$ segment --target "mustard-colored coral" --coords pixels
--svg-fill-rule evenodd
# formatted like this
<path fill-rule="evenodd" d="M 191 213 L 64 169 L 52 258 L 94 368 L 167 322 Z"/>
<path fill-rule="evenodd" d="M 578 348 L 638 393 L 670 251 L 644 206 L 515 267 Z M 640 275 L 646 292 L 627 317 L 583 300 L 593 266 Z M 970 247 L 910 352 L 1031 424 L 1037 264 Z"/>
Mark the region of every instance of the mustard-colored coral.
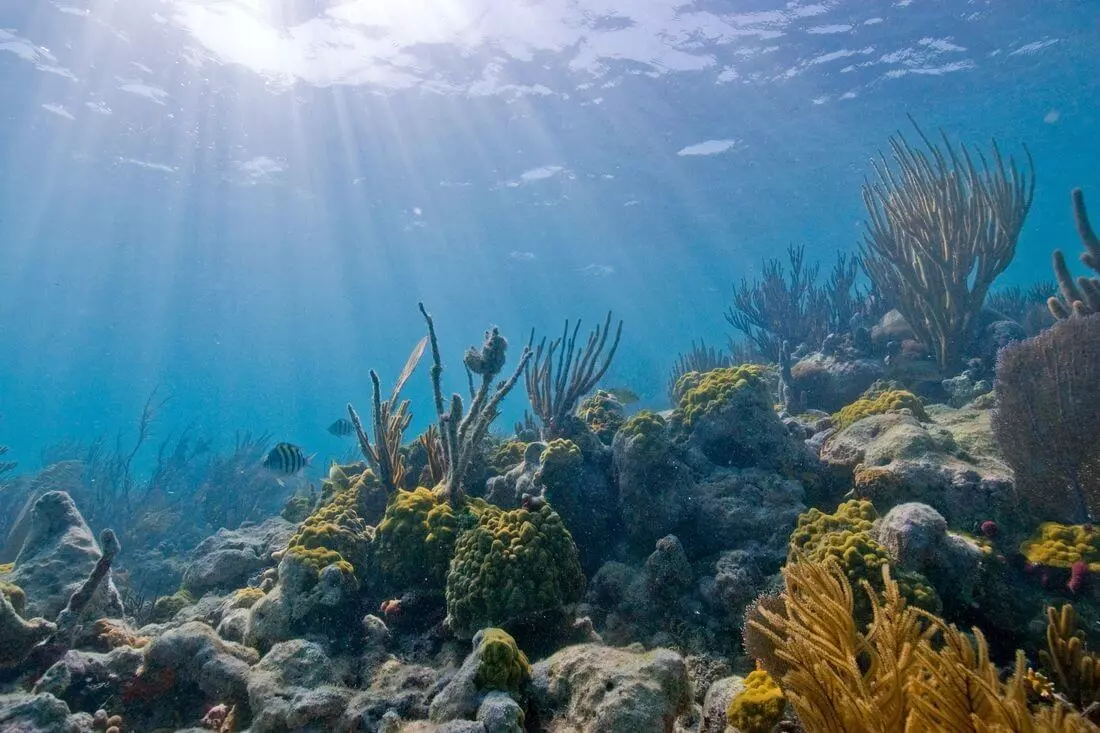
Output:
<path fill-rule="evenodd" d="M 623 437 L 619 440 L 631 440 L 632 450 L 638 451 L 640 456 L 646 456 L 651 460 L 656 460 L 662 457 L 668 451 L 671 446 L 665 419 L 658 414 L 648 410 L 642 410 L 626 420 L 618 433 Z"/>
<path fill-rule="evenodd" d="M 7 598 L 16 612 L 21 616 L 25 614 L 26 600 L 26 596 L 22 588 L 17 585 L 0 580 L 0 593 Z"/>
<path fill-rule="evenodd" d="M 519 694 L 530 678 L 531 668 L 528 659 L 511 635 L 499 628 L 486 628 L 480 632 L 478 651 L 479 664 L 475 677 L 475 684 L 480 691 L 496 690 Z"/>
<path fill-rule="evenodd" d="M 1065 525 L 1054 522 L 1046 522 L 1041 524 L 1033 536 L 1021 544 L 1020 552 L 1031 564 L 1070 569 L 1076 562 L 1085 562 L 1090 572 L 1100 572 L 1100 532 L 1090 525 Z"/>
<path fill-rule="evenodd" d="M 781 690 L 765 670 L 757 670 L 750 673 L 744 680 L 744 689 L 732 698 L 727 709 L 727 723 L 743 733 L 769 733 L 782 718 L 786 705 L 786 700 Z"/>
<path fill-rule="evenodd" d="M 185 590 L 181 589 L 174 594 L 157 598 L 153 607 L 153 620 L 160 622 L 169 620 L 181 610 L 186 607 L 193 604 L 196 600 L 192 594 Z"/>
<path fill-rule="evenodd" d="M 745 399 L 771 409 L 771 403 L 766 382 L 767 369 L 763 366 L 754 364 L 747 364 L 736 367 L 721 368 L 706 372 L 687 372 L 677 382 L 675 390 L 679 397 L 676 413 L 680 422 L 689 430 L 697 419 L 721 410 L 735 400 Z"/>
<path fill-rule="evenodd" d="M 880 590 L 882 568 L 890 563 L 888 551 L 871 536 L 870 531 L 878 515 L 870 501 L 852 500 L 840 504 L 834 514 L 826 514 L 814 507 L 801 515 L 790 538 L 791 558 L 803 558 L 807 561 L 821 563 L 833 559 L 838 561 L 853 587 L 859 589 L 856 594 L 857 612 L 860 618 L 867 618 L 870 608 L 870 600 L 861 587 L 865 580 L 874 590 Z M 922 608 L 938 610 L 939 600 L 935 591 L 919 573 L 897 573 L 897 579 L 908 601 Z"/>
<path fill-rule="evenodd" d="M 489 460 L 490 467 L 496 474 L 503 474 L 523 461 L 525 452 L 528 444 L 520 440 L 508 440 L 499 444 L 493 451 Z"/>
<path fill-rule="evenodd" d="M 1025 654 L 1018 650 L 1015 667 L 1007 678 L 990 659 L 988 645 L 978 628 L 968 635 L 934 615 L 911 607 L 885 567 L 880 582 L 882 595 L 874 600 L 871 625 L 864 631 L 853 610 L 853 588 L 836 562 L 816 563 L 797 561 L 784 567 L 784 603 L 778 611 L 761 611 L 761 618 L 750 621 L 758 632 L 767 635 L 787 667 L 779 684 L 806 731 L 1031 731 L 1035 733 L 1079 733 L 1096 729 L 1081 714 L 1059 699 L 1033 706 Z"/>
<path fill-rule="evenodd" d="M 585 583 L 576 546 L 558 514 L 545 504 L 537 510 L 517 509 L 508 512 L 487 504 L 480 515 L 477 526 L 463 533 L 456 544 L 446 586 L 447 607 L 453 629 L 461 635 L 468 635 L 487 626 L 495 626 L 549 612 L 553 612 L 579 600 Z"/>
<path fill-rule="evenodd" d="M 926 422 L 930 419 L 918 397 L 912 393 L 904 390 L 893 390 L 883 392 L 873 399 L 861 398 L 843 408 L 833 415 L 834 428 L 843 429 L 860 420 L 867 417 L 907 409 L 920 421 Z"/>
<path fill-rule="evenodd" d="M 319 571 L 328 564 L 346 563 L 359 580 L 363 580 L 372 536 L 371 529 L 359 514 L 360 492 L 370 488 L 366 481 L 375 480 L 372 474 L 367 473 L 355 481 L 349 481 L 340 473 L 345 482 L 326 481 L 326 491 L 322 493 L 324 503 L 305 519 L 288 543 L 287 551 L 305 560 L 307 564 Z"/>
<path fill-rule="evenodd" d="M 265 596 L 264 591 L 259 588 L 253 587 L 245 587 L 235 591 L 231 597 L 229 604 L 229 609 L 249 608 Z"/>
<path fill-rule="evenodd" d="M 0 576 L 8 574 L 12 572 L 14 568 L 14 561 L 9 563 L 4 563 L 0 564 Z"/>
<path fill-rule="evenodd" d="M 377 568 L 383 579 L 391 588 L 402 590 L 416 588 L 442 591 L 445 585 L 447 572 L 461 527 L 470 521 L 465 515 L 478 512 L 485 503 L 472 498 L 458 514 L 443 496 L 423 487 L 419 487 L 412 491 L 398 491 L 391 498 L 384 515 L 376 530 L 374 552 Z"/>
<path fill-rule="evenodd" d="M 599 390 L 583 401 L 578 409 L 577 414 L 604 444 L 610 445 L 616 433 L 624 422 L 624 409 L 622 403 L 611 393 L 603 390 Z"/>

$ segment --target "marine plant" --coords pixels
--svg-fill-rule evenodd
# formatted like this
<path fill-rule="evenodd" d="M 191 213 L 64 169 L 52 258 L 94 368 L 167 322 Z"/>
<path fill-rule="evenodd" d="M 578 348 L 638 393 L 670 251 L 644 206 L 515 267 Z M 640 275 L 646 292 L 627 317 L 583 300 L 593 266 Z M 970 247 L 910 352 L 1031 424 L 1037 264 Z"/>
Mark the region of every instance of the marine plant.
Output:
<path fill-rule="evenodd" d="M 348 403 L 347 410 L 356 434 L 363 456 L 370 464 L 375 473 L 381 480 L 388 493 L 393 493 L 404 486 L 406 468 L 401 448 L 404 434 L 412 418 L 408 400 L 400 401 L 400 392 L 420 361 L 427 342 L 427 336 L 414 346 L 395 384 L 388 400 L 381 401 L 380 381 L 376 371 L 372 369 L 369 374 L 372 382 L 372 419 L 374 438 L 373 443 L 364 430 L 359 416 L 352 405 Z"/>
<path fill-rule="evenodd" d="M 532 411 L 541 421 L 541 438 L 548 439 L 567 437 L 571 429 L 571 421 L 580 400 L 595 388 L 610 366 L 620 342 L 623 324 L 620 319 L 609 347 L 607 342 L 611 332 L 612 315 L 609 311 L 602 327 L 598 326 L 591 332 L 582 348 L 577 342 L 581 321 L 577 320 L 571 332 L 567 319 L 561 337 L 549 342 L 545 337 L 537 347 L 525 373 L 525 384 Z"/>
<path fill-rule="evenodd" d="M 1078 628 L 1076 612 L 1071 604 L 1066 603 L 1059 610 L 1051 606 L 1046 609 L 1048 622 L 1046 634 L 1047 649 L 1039 652 L 1041 663 L 1047 669 L 1056 688 L 1079 710 L 1095 723 L 1100 721 L 1100 674 L 1100 657 L 1088 647 L 1084 632 Z"/>
<path fill-rule="evenodd" d="M 781 610 L 761 609 L 758 617 L 747 622 L 768 638 L 787 669 L 777 682 L 805 730 L 829 733 L 856 731 L 1030 731 L 1048 733 L 1096 729 L 1077 711 L 1058 697 L 1037 704 L 1028 697 L 1034 686 L 1023 651 L 1017 652 L 1014 668 L 1006 678 L 991 660 L 985 636 L 975 627 L 969 635 L 930 612 L 909 605 L 886 565 L 881 568 L 880 592 L 869 592 L 873 618 L 865 631 L 855 616 L 853 587 L 838 563 L 797 561 L 784 567 L 784 602 Z"/>
<path fill-rule="evenodd" d="M 1032 202 L 1035 180 L 1030 153 L 1024 148 L 1027 165 L 1021 170 L 1013 157 L 1003 158 L 995 140 L 992 144 L 992 162 L 981 151 L 974 157 L 965 145 L 953 146 L 944 134 L 941 146 L 933 143 L 913 121 L 924 148 L 913 147 L 900 132 L 890 139 L 893 163 L 883 154 L 873 162 L 874 178 L 863 185 L 863 198 L 869 215 L 861 247 L 861 257 L 866 272 L 880 293 L 888 294 L 918 338 L 934 354 L 942 371 L 956 367 L 972 338 L 989 287 L 1011 262 L 1016 250 L 1019 233 Z"/>
<path fill-rule="evenodd" d="M 911 392 L 904 390 L 890 390 L 880 393 L 874 398 L 863 397 L 846 406 L 833 415 L 833 425 L 836 429 L 841 430 L 866 417 L 907 409 L 920 421 L 926 422 L 930 419 L 925 411 L 919 398 Z"/>
<path fill-rule="evenodd" d="M 751 672 L 744 678 L 744 689 L 732 697 L 726 711 L 727 724 L 743 733 L 770 733 L 782 718 L 786 707 L 786 700 L 781 689 L 766 671 L 759 669 Z"/>
<path fill-rule="evenodd" d="M 1034 335 L 1053 324 L 1055 318 L 1049 309 L 1048 302 L 1052 294 L 1060 290 L 1055 282 L 1039 282 L 1025 288 L 1019 285 L 1005 287 L 990 291 L 987 297 L 986 306 L 998 314 L 1019 324 L 1029 336 Z"/>
<path fill-rule="evenodd" d="M 1100 505 L 1100 443 L 1094 437 L 1100 433 L 1100 328 L 1100 314 L 1064 319 L 1037 336 L 1011 344 L 1000 351 L 994 385 L 997 403 L 991 419 L 993 433 L 1017 479 L 1017 491 L 1039 509 L 1065 515 L 1064 507 L 1073 507 L 1072 522 L 1089 522 Z"/>
<path fill-rule="evenodd" d="M 565 606 L 580 600 L 585 582 L 576 545 L 561 519 L 546 503 L 537 509 L 530 510 L 523 508 L 507 511 L 487 504 L 479 514 L 476 526 L 462 533 L 457 540 L 446 583 L 447 606 L 451 627 L 458 635 L 468 637 L 481 628 L 531 620 L 559 612 Z"/>
<path fill-rule="evenodd" d="M 1100 313 L 1100 277 L 1080 277 L 1075 280 L 1070 273 L 1061 250 L 1056 249 L 1053 253 L 1053 267 L 1061 293 L 1061 298 L 1051 296 L 1046 302 L 1052 315 L 1058 319 L 1066 319 L 1072 316 L 1081 316 Z M 1089 222 L 1082 189 L 1076 189 L 1071 193 L 1076 226 L 1085 251 L 1080 256 L 1081 262 L 1100 276 L 1100 240 Z"/>

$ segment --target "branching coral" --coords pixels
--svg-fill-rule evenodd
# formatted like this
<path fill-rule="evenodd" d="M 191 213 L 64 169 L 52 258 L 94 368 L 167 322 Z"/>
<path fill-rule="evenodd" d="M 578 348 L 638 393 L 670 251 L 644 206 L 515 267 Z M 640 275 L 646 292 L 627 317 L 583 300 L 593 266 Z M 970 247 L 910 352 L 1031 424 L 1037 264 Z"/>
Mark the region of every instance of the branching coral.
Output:
<path fill-rule="evenodd" d="M 805 730 L 824 733 L 919 731 L 1030 731 L 1047 733 L 1096 730 L 1085 718 L 1061 701 L 1033 707 L 1029 705 L 1029 676 L 1023 652 L 1018 652 L 1014 670 L 1005 681 L 989 657 L 988 646 L 980 630 L 973 629 L 972 638 L 936 616 L 908 605 L 886 567 L 882 569 L 882 595 L 872 594 L 872 623 L 863 633 L 853 615 L 853 589 L 836 563 L 791 562 L 784 570 L 786 603 L 782 612 L 760 611 L 762 619 L 749 622 L 773 641 L 778 656 L 789 666 L 779 683 Z"/>
<path fill-rule="evenodd" d="M 890 140 L 895 166 L 884 155 L 874 162 L 875 180 L 864 185 L 863 194 L 869 217 L 862 245 L 862 258 L 865 269 L 879 291 L 888 294 L 920 340 L 935 353 L 941 369 L 955 368 L 970 341 L 990 285 L 1006 268 L 1015 254 L 1018 237 L 1033 197 L 1035 179 L 1030 155 L 1025 148 L 1027 166 L 1022 170 L 1011 156 L 1005 161 L 994 141 L 991 164 L 979 151 L 976 162 L 965 145 L 954 147 L 944 135 L 942 148 L 934 143 L 917 127 L 924 149 L 913 147 L 900 133 Z"/>
<path fill-rule="evenodd" d="M 1100 657 L 1088 649 L 1084 633 L 1077 628 L 1076 614 L 1072 605 L 1067 603 L 1058 610 L 1053 607 L 1047 607 L 1047 649 L 1040 652 L 1040 659 L 1050 672 L 1051 678 L 1055 685 L 1077 709 L 1084 711 L 1094 721 L 1100 717 L 1100 691 Z"/>
<path fill-rule="evenodd" d="M 441 380 L 443 368 L 433 320 L 421 302 L 419 308 L 427 324 L 433 360 L 431 374 L 438 425 L 446 471 L 440 486 L 447 501 L 454 507 L 464 503 L 463 479 L 493 420 L 497 417 L 499 405 L 525 371 L 532 356 L 531 349 L 525 348 L 513 373 L 508 379 L 494 386 L 494 381 L 503 369 L 507 343 L 497 328 L 493 328 L 485 334 L 485 341 L 480 349 L 468 348 L 463 360 L 470 379 L 472 397 L 468 412 L 464 413 L 464 406 L 460 395 L 454 393 L 447 410 L 442 391 Z M 474 388 L 473 375 L 481 376 L 480 385 Z"/>
<path fill-rule="evenodd" d="M 542 422 L 542 438 L 549 439 L 568 436 L 570 419 L 580 400 L 593 389 L 608 370 L 620 343 L 623 322 L 619 321 L 609 347 L 607 342 L 611 332 L 612 315 L 609 311 L 602 327 L 598 327 L 591 332 L 583 348 L 578 348 L 577 339 L 581 323 L 578 319 L 571 332 L 567 320 L 561 337 L 552 341 L 542 340 L 538 346 L 524 378 L 532 410 Z"/>
<path fill-rule="evenodd" d="M 991 421 L 993 433 L 1001 447 L 1006 461 L 1016 473 L 1017 490 L 1037 508 L 1065 514 L 1063 507 L 1074 506 L 1073 521 L 1087 522 L 1100 507 L 1100 443 L 1095 438 L 1100 429 L 1100 314 L 1063 320 L 1039 335 L 1003 348 L 998 359 L 995 383 L 997 406 Z"/>
<path fill-rule="evenodd" d="M 1061 299 L 1054 297 L 1048 298 L 1047 305 L 1052 315 L 1059 319 L 1100 313 L 1100 277 L 1079 277 L 1075 282 L 1066 264 L 1063 253 L 1056 249 L 1053 254 L 1053 267 L 1061 293 Z M 1081 239 L 1086 251 L 1080 255 L 1081 262 L 1100 275 L 1100 241 L 1090 223 L 1085 205 L 1083 193 L 1080 189 L 1075 189 L 1072 194 L 1075 222 Z"/>
<path fill-rule="evenodd" d="M 404 433 L 411 421 L 408 400 L 400 401 L 400 392 L 418 364 L 424 352 L 428 340 L 425 336 L 412 350 L 388 400 L 381 401 L 380 380 L 373 368 L 370 372 L 372 384 L 373 405 L 372 416 L 374 439 L 373 443 L 364 430 L 359 416 L 351 404 L 346 405 L 363 455 L 380 478 L 388 493 L 392 493 L 404 486 L 406 468 L 401 450 Z"/>

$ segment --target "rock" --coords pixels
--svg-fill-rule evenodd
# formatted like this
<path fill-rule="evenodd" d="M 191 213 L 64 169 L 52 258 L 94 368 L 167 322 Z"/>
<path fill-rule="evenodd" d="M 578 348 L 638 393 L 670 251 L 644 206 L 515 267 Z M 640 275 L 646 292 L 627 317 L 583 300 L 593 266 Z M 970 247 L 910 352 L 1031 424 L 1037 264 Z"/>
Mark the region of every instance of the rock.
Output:
<path fill-rule="evenodd" d="M 903 570 L 917 572 L 933 561 L 940 551 L 947 536 L 947 522 L 941 514 L 928 505 L 916 502 L 909 502 L 895 506 L 875 523 L 872 534 L 886 549 L 895 563 Z"/>
<path fill-rule="evenodd" d="M 674 601 L 679 594 L 691 587 L 692 569 L 682 545 L 674 535 L 668 535 L 657 542 L 655 551 L 647 558 L 644 568 L 647 596 L 656 601 Z"/>
<path fill-rule="evenodd" d="M 541 729 L 553 733 L 670 733 L 675 719 L 691 708 L 690 688 L 684 658 L 667 648 L 646 652 L 615 648 L 594 644 L 584 644 L 564 648 L 548 658 L 534 665 L 531 686 L 531 705 L 537 714 Z"/>
<path fill-rule="evenodd" d="M 905 319 L 899 311 L 895 309 L 887 312 L 871 330 L 871 338 L 876 347 L 882 347 L 891 342 L 899 342 L 915 339 L 915 334 Z"/>
<path fill-rule="evenodd" d="M 727 729 L 727 709 L 732 698 L 744 690 L 744 679 L 739 676 L 731 676 L 717 680 L 707 689 L 703 705 L 703 719 L 700 733 L 724 733 Z"/>
<path fill-rule="evenodd" d="M 91 531 L 68 494 L 60 491 L 51 491 L 42 495 L 34 505 L 31 515 L 31 524 L 8 581 L 21 587 L 27 595 L 26 615 L 54 619 L 66 605 L 71 595 L 83 585 L 102 554 Z M 87 606 L 85 613 L 94 616 L 122 617 L 122 602 L 109 573 Z"/>
<path fill-rule="evenodd" d="M 50 465 L 32 477 L 20 477 L 0 493 L 0 537 L 4 538 L 0 548 L 0 564 L 14 561 L 21 549 L 31 526 L 33 506 L 41 496 L 50 491 L 64 491 L 71 495 L 78 494 L 83 488 L 84 463 L 75 459 Z"/>
<path fill-rule="evenodd" d="M 648 548 L 662 536 L 672 532 L 689 512 L 694 480 L 690 469 L 680 458 L 674 449 L 664 420 L 652 414 L 644 414 L 632 417 L 616 435 L 612 443 L 613 463 L 617 480 L 618 498 L 618 511 L 624 534 L 634 547 Z"/>
<path fill-rule="evenodd" d="M 250 730 L 254 733 L 274 733 L 278 731 L 333 730 L 343 715 L 353 692 L 349 689 L 338 685 L 338 676 L 330 659 L 319 645 L 302 639 L 296 639 L 274 645 L 253 669 L 248 682 L 248 698 L 253 717 Z"/>
<path fill-rule="evenodd" d="M 0 668 L 13 667 L 25 659 L 34 646 L 48 637 L 56 631 L 56 624 L 41 618 L 24 619 L 18 614 L 6 595 L 0 593 Z"/>
<path fill-rule="evenodd" d="M 791 367 L 791 389 L 802 395 L 803 403 L 808 407 L 828 412 L 835 412 L 859 398 L 875 381 L 884 377 L 886 369 L 883 363 L 877 360 L 864 358 L 852 359 L 840 359 L 835 356 L 815 353 L 798 361 Z"/>
<path fill-rule="evenodd" d="M 971 527 L 989 518 L 1005 526 L 1012 522 L 1015 511 L 1014 485 L 1011 471 L 1001 458 L 989 426 L 989 411 L 967 408 L 956 410 L 940 404 L 925 408 L 932 421 L 923 424 L 910 415 L 895 413 L 869 416 L 832 435 L 822 447 L 821 458 L 830 466 L 852 472 L 857 497 L 870 499 L 880 514 L 905 501 L 916 501 L 930 505 L 953 527 Z"/>
<path fill-rule="evenodd" d="M 430 667 L 404 664 L 395 659 L 389 659 L 374 671 L 367 689 L 354 695 L 348 703 L 339 730 L 385 730 L 385 718 L 427 719 L 429 713 L 429 703 L 440 673 Z"/>
<path fill-rule="evenodd" d="M 236 608 L 229 611 L 223 615 L 216 628 L 218 635 L 225 640 L 243 644 L 248 626 L 250 614 L 250 608 Z"/>
<path fill-rule="evenodd" d="M 483 724 L 487 733 L 524 733 L 523 725 L 525 716 L 523 711 L 519 704 L 508 694 L 500 691 L 493 691 L 486 695 L 477 711 L 476 719 Z"/>
<path fill-rule="evenodd" d="M 429 711 L 429 719 L 437 724 L 452 720 L 473 718 L 485 696 L 495 689 L 517 695 L 531 672 L 526 656 L 516 647 L 514 639 L 500 629 L 489 628 L 480 630 L 473 638 L 473 649 L 448 682 L 432 700 Z"/>
<path fill-rule="evenodd" d="M 729 675 L 731 671 L 729 664 L 720 657 L 704 654 L 687 656 L 685 660 L 687 666 L 689 679 L 691 683 L 694 701 L 701 706 L 705 701 L 705 695 L 715 682 Z"/>
<path fill-rule="evenodd" d="M 70 710 L 66 704 L 49 693 L 33 694 L 15 693 L 0 696 L 0 731 L 7 733 L 62 733 L 70 730 L 69 720 Z"/>
<path fill-rule="evenodd" d="M 1000 349 L 1014 342 L 1028 338 L 1028 333 L 1020 324 L 1012 320 L 998 320 L 986 325 L 979 334 L 977 341 L 977 355 L 986 364 L 991 365 L 995 364 Z"/>
<path fill-rule="evenodd" d="M 540 442 L 531 442 L 525 449 L 523 461 L 509 470 L 503 476 L 494 476 L 487 481 L 486 487 L 485 500 L 504 509 L 519 508 L 525 494 L 534 496 L 540 494 L 541 489 L 534 484 L 534 477 L 540 465 L 540 457 L 547 444 Z"/>
<path fill-rule="evenodd" d="M 287 552 L 279 563 L 277 585 L 251 608 L 244 643 L 264 651 L 276 643 L 313 634 L 324 636 L 327 628 L 355 628 L 354 614 L 356 610 L 354 599 L 358 590 L 358 584 L 353 574 L 346 572 L 336 565 L 328 565 L 319 571 L 296 554 Z"/>
<path fill-rule="evenodd" d="M 202 692 L 209 703 L 243 704 L 248 700 L 249 666 L 257 661 L 258 656 L 254 650 L 220 639 L 212 627 L 200 622 L 193 621 L 169 630 L 151 641 L 145 652 L 145 674 L 155 675 L 159 670 L 170 670 L 176 686 L 192 685 Z"/>
<path fill-rule="evenodd" d="M 128 647 L 120 647 L 107 653 L 89 652 L 78 650 L 70 650 L 41 676 L 34 686 L 34 693 L 48 693 L 63 701 L 76 710 L 95 710 L 107 699 L 120 699 L 129 683 L 136 678 L 145 656 L 141 650 Z"/>
<path fill-rule="evenodd" d="M 249 525 L 233 530 L 223 528 L 201 542 L 190 554 L 191 561 L 183 573 L 182 587 L 197 597 L 211 590 L 228 591 L 247 585 L 248 578 L 272 563 L 271 553 L 285 548 L 297 526 L 279 517 L 273 517 L 260 524 Z"/>
<path fill-rule="evenodd" d="M 803 486 L 797 481 L 764 471 L 750 469 L 717 471 L 697 485 L 695 490 L 694 521 L 688 525 L 695 531 L 690 534 L 684 533 L 679 537 L 694 558 L 758 543 L 762 554 L 772 555 L 779 564 L 786 556 L 788 539 L 800 513 L 805 510 Z"/>

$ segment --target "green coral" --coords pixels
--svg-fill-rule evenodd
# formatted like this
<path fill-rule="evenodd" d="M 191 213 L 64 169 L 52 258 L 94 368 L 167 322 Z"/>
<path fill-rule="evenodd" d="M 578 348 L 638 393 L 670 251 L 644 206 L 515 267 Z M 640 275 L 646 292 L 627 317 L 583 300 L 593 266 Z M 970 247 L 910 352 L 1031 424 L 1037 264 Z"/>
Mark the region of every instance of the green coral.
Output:
<path fill-rule="evenodd" d="M 873 398 L 863 397 L 848 405 L 833 415 L 834 426 L 838 429 L 843 429 L 860 420 L 867 417 L 906 409 L 910 410 L 917 419 L 927 423 L 930 419 L 925 411 L 919 398 L 911 392 L 903 390 L 888 390 L 880 393 Z"/>
<path fill-rule="evenodd" d="M 1054 522 L 1043 522 L 1033 536 L 1021 544 L 1020 553 L 1032 564 L 1063 568 L 1071 568 L 1078 562 L 1086 563 L 1090 572 L 1100 572 L 1100 533 L 1091 525 L 1066 525 Z"/>
<path fill-rule="evenodd" d="M 565 439 L 556 439 L 549 442 L 540 457 L 540 466 L 536 473 L 535 479 L 547 492 L 547 498 L 554 501 L 554 494 L 572 487 L 582 474 L 584 461 L 581 449 L 572 441 Z"/>
<path fill-rule="evenodd" d="M 679 396 L 676 413 L 678 420 L 689 430 L 699 418 L 718 412 L 735 402 L 746 401 L 758 407 L 772 409 L 766 380 L 768 372 L 764 366 L 753 364 L 745 364 L 740 366 L 721 368 L 705 372 L 687 372 L 677 382 L 675 391 Z"/>
<path fill-rule="evenodd" d="M 337 476 L 338 481 L 326 481 L 322 497 L 323 504 L 306 518 L 287 544 L 287 552 L 303 559 L 306 563 L 319 571 L 329 564 L 346 564 L 360 581 L 366 569 L 372 534 L 369 526 L 360 515 L 361 492 L 371 488 L 370 484 L 377 481 L 371 473 L 366 472 L 353 481 L 341 472 Z M 334 466 L 329 477 L 336 473 L 338 467 Z"/>
<path fill-rule="evenodd" d="M 786 699 L 781 690 L 768 673 L 763 670 L 755 670 L 745 677 L 743 690 L 732 698 L 726 710 L 727 723 L 743 733 L 769 733 L 782 718 L 786 707 Z"/>
<path fill-rule="evenodd" d="M 864 500 L 852 500 L 840 504 L 834 514 L 826 514 L 814 507 L 801 515 L 790 538 L 791 553 L 809 562 L 822 563 L 831 558 L 836 559 L 856 591 L 856 615 L 863 620 L 869 619 L 870 602 L 862 588 L 865 581 L 875 590 L 882 590 L 882 567 L 890 563 L 887 549 L 872 537 L 871 529 L 878 516 L 871 502 Z M 939 610 L 939 597 L 922 574 L 910 572 L 893 572 L 907 602 L 933 612 Z"/>
<path fill-rule="evenodd" d="M 6 597 L 18 615 L 24 616 L 26 605 L 26 597 L 25 593 L 20 586 L 4 581 L 0 581 L 0 595 Z"/>
<path fill-rule="evenodd" d="M 172 618 L 181 610 L 195 603 L 196 600 L 192 594 L 185 590 L 181 589 L 174 594 L 157 598 L 154 603 L 152 615 L 154 620 L 160 622 L 166 621 Z"/>
<path fill-rule="evenodd" d="M 528 444 L 522 440 L 505 440 L 495 447 L 489 459 L 489 463 L 491 470 L 499 476 L 523 461 L 525 452 Z"/>
<path fill-rule="evenodd" d="M 479 629 L 558 610 L 580 599 L 585 581 L 580 565 L 577 547 L 558 514 L 546 503 L 537 510 L 517 509 L 508 512 L 487 504 L 481 513 L 476 526 L 459 536 L 446 585 L 447 606 L 453 629 L 461 635 L 468 635 Z"/>
<path fill-rule="evenodd" d="M 643 455 L 658 457 L 666 453 L 670 445 L 667 421 L 657 413 L 647 410 L 642 410 L 625 421 L 619 432 L 623 440 L 631 440 L 633 448 Z"/>
<path fill-rule="evenodd" d="M 475 677 L 476 688 L 482 692 L 494 690 L 508 692 L 517 696 L 526 685 L 531 675 L 531 667 L 527 657 L 510 634 L 499 628 L 487 628 L 478 633 L 478 654 L 479 664 Z"/>
<path fill-rule="evenodd" d="M 610 445 L 616 433 L 624 423 L 624 408 L 622 404 L 612 393 L 603 390 L 599 390 L 583 401 L 578 409 L 577 414 L 602 443 Z"/>
<path fill-rule="evenodd" d="M 374 552 L 377 568 L 384 581 L 392 588 L 403 589 L 417 588 L 431 590 L 442 590 L 445 586 L 448 568 L 453 555 L 456 541 L 463 526 L 470 523 L 469 516 L 477 513 L 486 504 L 478 499 L 469 500 L 457 513 L 443 496 L 423 487 L 419 487 L 412 491 L 398 491 L 392 497 L 376 530 Z"/>

